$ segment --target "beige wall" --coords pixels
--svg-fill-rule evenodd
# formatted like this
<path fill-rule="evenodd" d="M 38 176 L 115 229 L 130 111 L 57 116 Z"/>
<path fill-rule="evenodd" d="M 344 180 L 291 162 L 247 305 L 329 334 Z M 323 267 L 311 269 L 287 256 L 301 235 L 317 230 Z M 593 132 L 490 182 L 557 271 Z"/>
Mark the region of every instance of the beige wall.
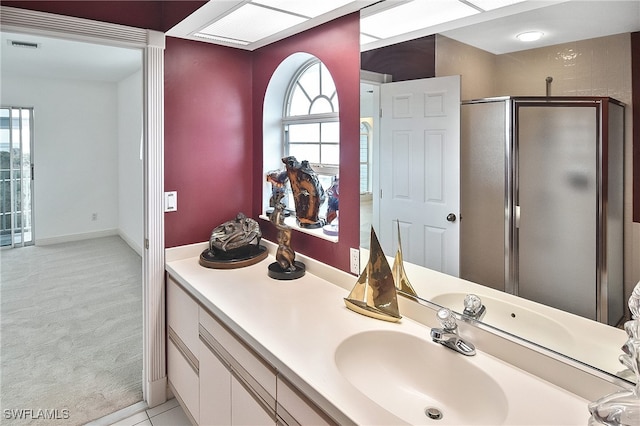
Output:
<path fill-rule="evenodd" d="M 631 61 L 631 39 L 629 33 L 500 55 L 495 55 L 439 35 L 436 39 L 436 76 L 461 75 L 461 91 L 463 100 L 499 96 L 544 96 L 546 92 L 546 77 L 552 77 L 551 96 L 610 96 L 626 104 L 625 151 L 625 240 L 624 244 L 625 266 L 625 298 L 629 297 L 634 285 L 640 280 L 640 223 L 632 223 L 632 124 Z"/>

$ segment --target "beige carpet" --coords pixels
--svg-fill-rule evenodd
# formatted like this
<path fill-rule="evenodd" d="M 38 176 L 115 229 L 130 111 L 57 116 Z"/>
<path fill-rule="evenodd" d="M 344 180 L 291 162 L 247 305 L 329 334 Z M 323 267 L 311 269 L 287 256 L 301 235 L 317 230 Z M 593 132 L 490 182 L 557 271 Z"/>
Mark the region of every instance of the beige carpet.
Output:
<path fill-rule="evenodd" d="M 0 394 L 1 424 L 34 425 L 80 425 L 142 400 L 142 265 L 140 256 L 119 237 L 106 237 L 97 239 L 39 247 L 34 246 L 0 251 L 0 346 L 1 368 Z M 24 417 L 18 421 L 12 417 Z"/>

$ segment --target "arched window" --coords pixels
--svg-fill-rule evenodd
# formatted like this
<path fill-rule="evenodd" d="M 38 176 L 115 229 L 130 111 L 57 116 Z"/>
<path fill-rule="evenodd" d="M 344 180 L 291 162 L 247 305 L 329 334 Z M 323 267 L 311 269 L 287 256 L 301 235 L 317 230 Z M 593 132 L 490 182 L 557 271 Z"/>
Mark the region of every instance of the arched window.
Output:
<path fill-rule="evenodd" d="M 263 108 L 263 175 L 280 177 L 284 167 L 282 158 L 294 155 L 299 162 L 307 161 L 315 172 L 325 192 L 338 182 L 340 149 L 339 101 L 334 81 L 327 67 L 317 57 L 305 52 L 296 52 L 283 60 L 274 72 L 267 87 Z M 323 228 L 299 228 L 296 223 L 295 214 L 295 204 L 289 183 L 284 186 L 284 196 L 281 200 L 292 215 L 285 219 L 285 223 L 295 229 L 334 242 L 338 241 L 338 235 L 325 233 Z M 283 190 L 266 177 L 262 193 L 264 218 L 267 218 L 273 207 L 273 197 L 276 192 Z M 320 205 L 319 218 L 334 217 L 334 212 L 329 216 L 329 197 Z"/>
<path fill-rule="evenodd" d="M 339 164 L 339 104 L 335 85 L 330 73 L 324 64 L 315 57 L 302 65 L 294 75 L 289 85 L 285 99 L 282 122 L 284 138 L 284 151 L 287 156 L 291 155 L 296 157 L 299 161 L 307 160 L 319 175 L 336 175 Z"/>

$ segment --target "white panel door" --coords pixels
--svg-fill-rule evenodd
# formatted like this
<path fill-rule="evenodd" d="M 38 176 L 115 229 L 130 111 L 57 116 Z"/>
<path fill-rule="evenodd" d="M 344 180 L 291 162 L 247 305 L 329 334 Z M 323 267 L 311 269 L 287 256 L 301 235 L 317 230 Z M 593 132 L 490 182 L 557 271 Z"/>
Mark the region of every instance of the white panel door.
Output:
<path fill-rule="evenodd" d="M 381 85 L 381 103 L 382 107 L 379 174 L 380 178 L 380 229 L 376 230 L 385 253 L 393 257 L 397 248 L 397 222 L 399 220 L 404 259 L 410 262 L 453 275 L 459 276 L 459 167 L 460 145 L 460 76 L 452 76 L 390 83 Z"/>

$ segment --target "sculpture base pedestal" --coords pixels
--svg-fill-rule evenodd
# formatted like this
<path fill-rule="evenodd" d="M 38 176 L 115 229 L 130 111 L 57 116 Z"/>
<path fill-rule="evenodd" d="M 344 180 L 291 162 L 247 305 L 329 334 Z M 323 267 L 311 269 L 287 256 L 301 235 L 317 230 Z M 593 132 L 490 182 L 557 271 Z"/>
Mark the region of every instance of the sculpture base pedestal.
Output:
<path fill-rule="evenodd" d="M 249 250 L 242 255 L 234 258 L 221 257 L 209 249 L 204 250 L 201 254 L 199 260 L 200 265 L 208 268 L 219 269 L 234 269 L 249 266 L 257 263 L 268 257 L 267 247 L 260 245 L 255 246 L 251 246 Z"/>
<path fill-rule="evenodd" d="M 271 263 L 268 268 L 268 276 L 274 279 L 283 280 L 291 280 L 300 278 L 305 275 L 306 268 L 304 263 L 298 261 L 294 261 L 295 268 L 297 269 L 293 271 L 283 270 L 277 262 Z"/>

